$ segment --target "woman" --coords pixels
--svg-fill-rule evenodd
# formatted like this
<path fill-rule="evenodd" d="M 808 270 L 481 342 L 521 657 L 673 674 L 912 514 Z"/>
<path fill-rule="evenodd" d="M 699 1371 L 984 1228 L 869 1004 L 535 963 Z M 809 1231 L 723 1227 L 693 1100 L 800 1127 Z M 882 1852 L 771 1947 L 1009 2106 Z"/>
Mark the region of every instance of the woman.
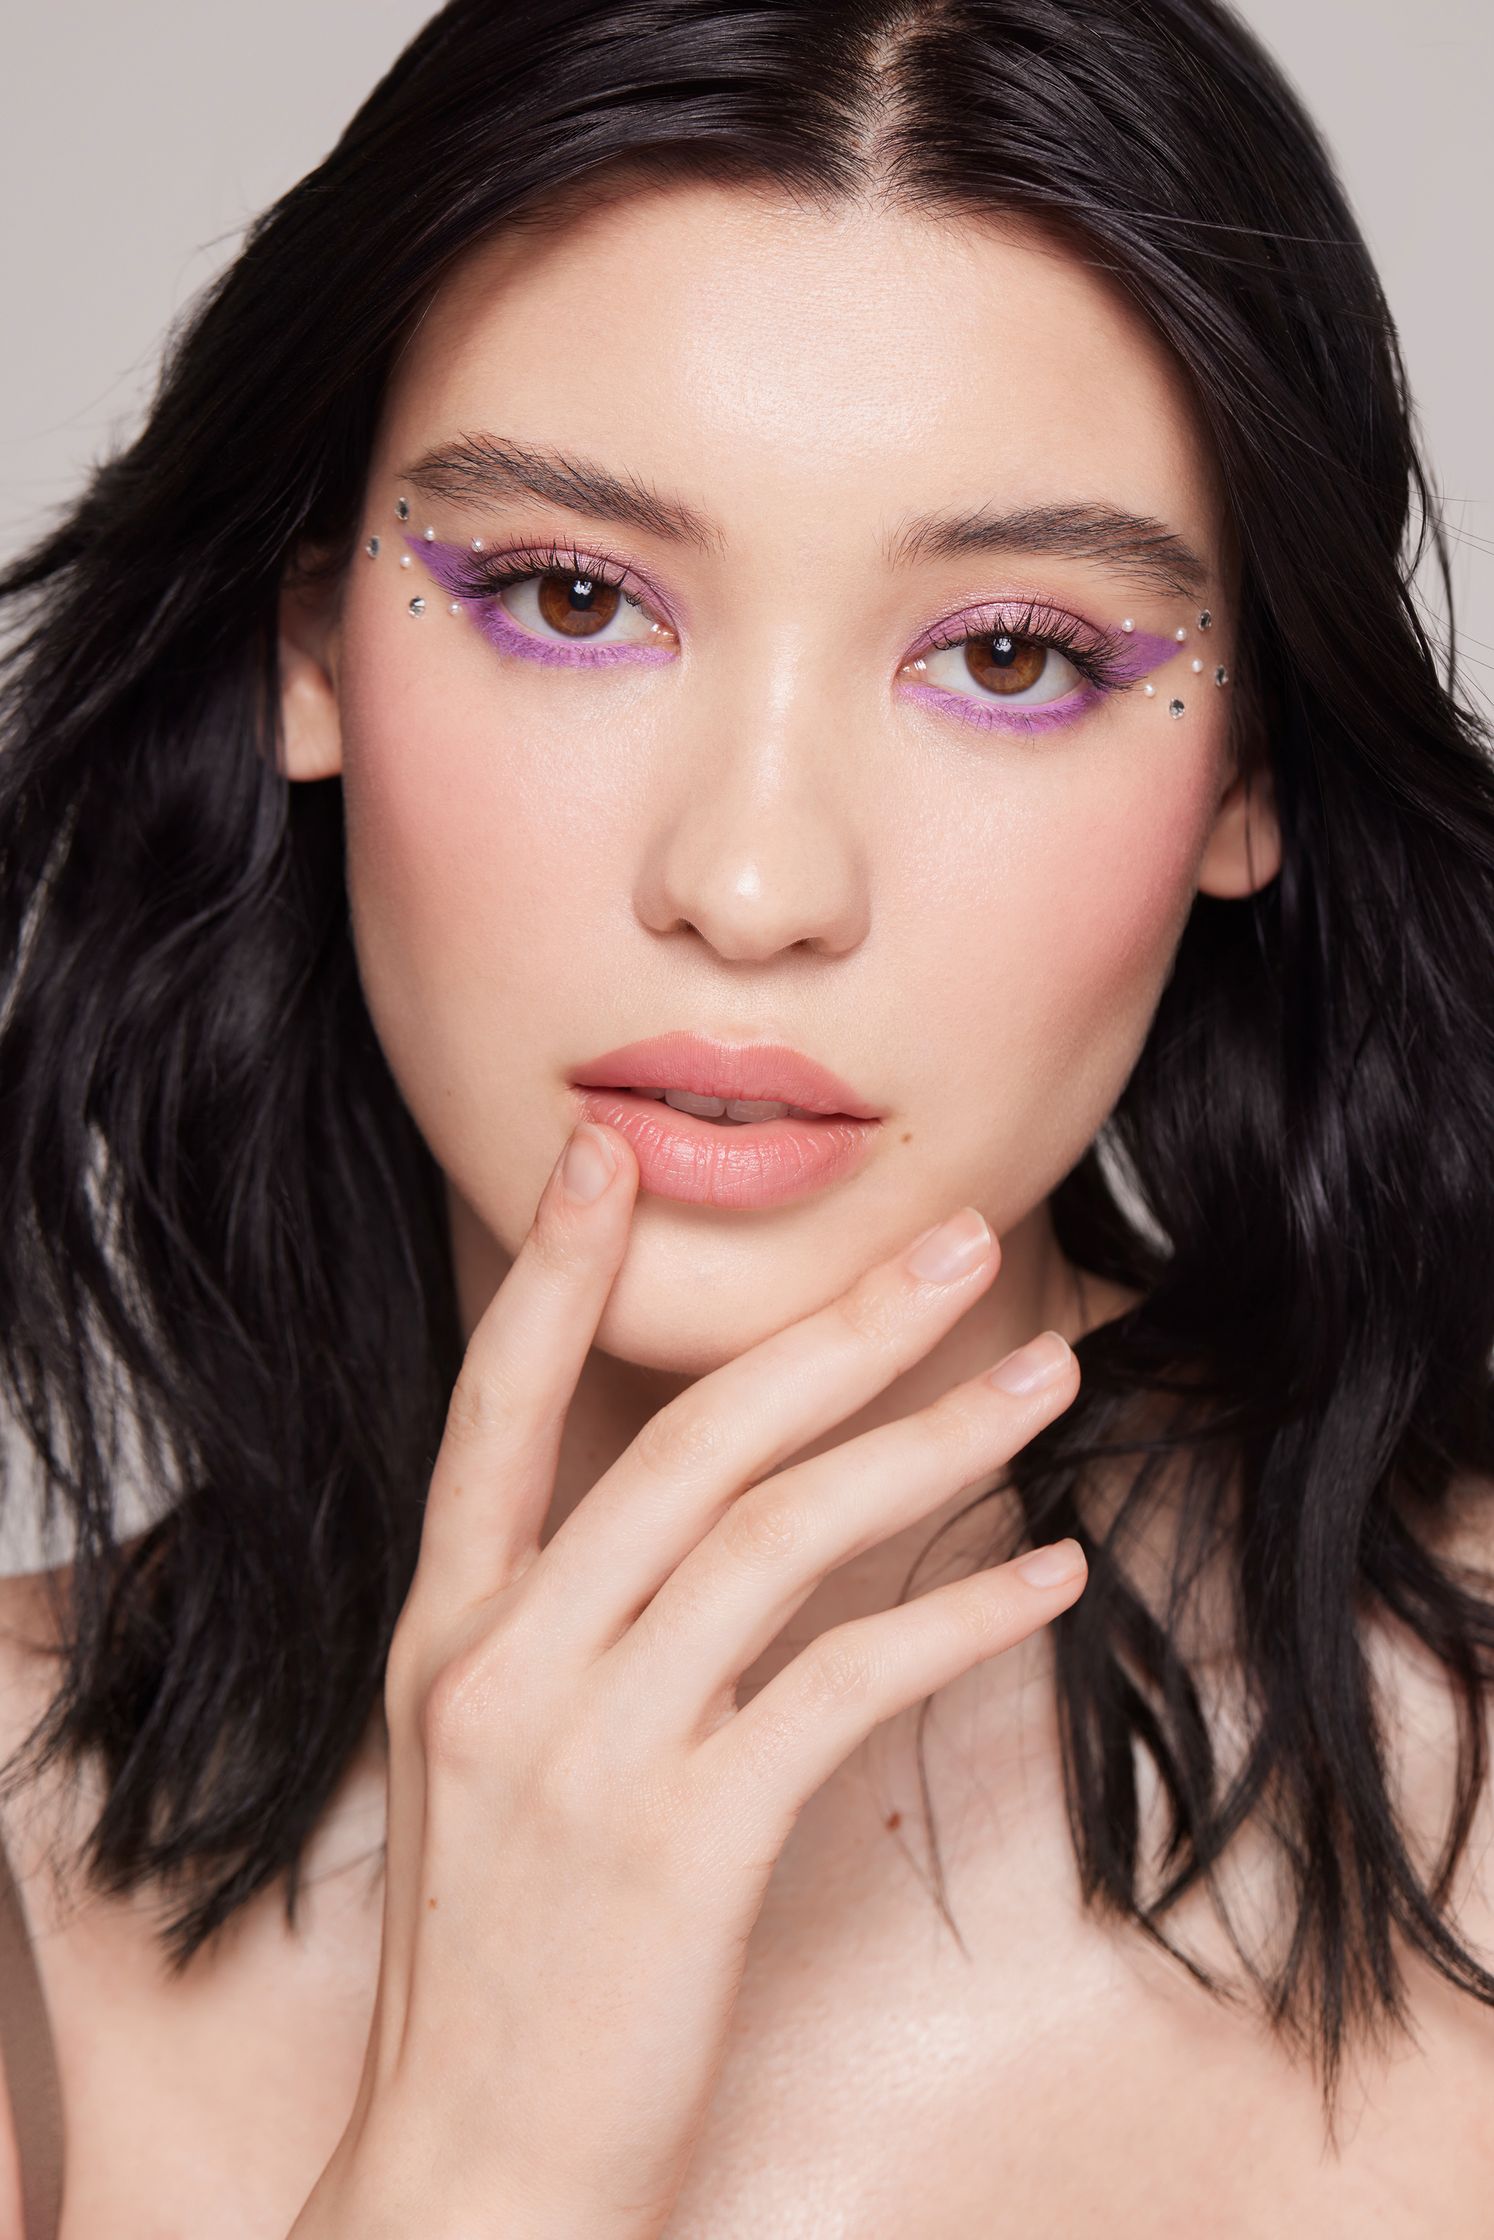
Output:
<path fill-rule="evenodd" d="M 6 1979 L 16 2215 L 52 2230 L 66 2128 L 67 2235 L 975 2235 L 1481 2230 L 1493 2085 L 1483 1681 L 1489 1669 L 1491 780 L 1478 720 L 1439 673 L 1409 594 L 1409 501 L 1429 505 L 1388 310 L 1321 143 L 1269 60 L 1214 0 L 452 4 L 414 41 L 324 163 L 266 216 L 175 343 L 147 426 L 1 587 L 20 616 L 0 781 L 8 1003 L 2 1032 L 5 1383 L 69 1553 L 7 1591 L 5 1833 L 19 1892 Z M 114 1508 L 133 1438 L 156 1512 L 126 1531 Z"/>

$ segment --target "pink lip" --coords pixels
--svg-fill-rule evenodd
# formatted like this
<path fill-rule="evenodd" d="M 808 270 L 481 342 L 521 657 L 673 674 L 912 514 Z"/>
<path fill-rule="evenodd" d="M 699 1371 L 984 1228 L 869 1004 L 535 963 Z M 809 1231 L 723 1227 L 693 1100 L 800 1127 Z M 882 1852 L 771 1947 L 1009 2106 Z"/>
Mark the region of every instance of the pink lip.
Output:
<path fill-rule="evenodd" d="M 771 1206 L 799 1196 L 851 1173 L 869 1151 L 881 1116 L 825 1068 L 783 1045 L 728 1045 L 685 1032 L 627 1045 L 581 1067 L 570 1078 L 583 1093 L 584 1117 L 618 1128 L 635 1150 L 643 1189 L 676 1200 L 742 1208 Z M 676 1110 L 636 1091 L 671 1087 L 706 1096 L 792 1103 L 827 1115 L 810 1121 L 790 1117 L 729 1127 Z"/>
<path fill-rule="evenodd" d="M 754 1101 L 781 1101 L 830 1115 L 873 1121 L 883 1116 L 877 1108 L 858 1098 L 849 1085 L 812 1059 L 786 1046 L 769 1044 L 730 1044 L 689 1032 L 678 1032 L 622 1046 L 575 1070 L 570 1077 L 576 1086 L 663 1090 L 673 1088 L 699 1095 Z"/>

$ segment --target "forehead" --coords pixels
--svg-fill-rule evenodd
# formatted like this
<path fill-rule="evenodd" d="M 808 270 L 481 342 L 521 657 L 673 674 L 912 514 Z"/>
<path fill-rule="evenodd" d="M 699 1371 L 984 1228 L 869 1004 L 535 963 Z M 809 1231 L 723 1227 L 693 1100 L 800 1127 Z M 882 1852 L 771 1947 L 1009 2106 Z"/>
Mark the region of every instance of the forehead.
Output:
<path fill-rule="evenodd" d="M 854 204 L 816 210 L 767 190 L 678 181 L 572 203 L 553 230 L 500 232 L 469 252 L 440 286 L 401 358 L 388 400 L 379 452 L 385 464 L 457 432 L 499 427 L 523 439 L 554 442 L 678 491 L 727 527 L 774 505 L 832 507 L 841 530 L 943 505 L 1101 499 L 1163 518 L 1213 556 L 1222 522 L 1210 449 L 1182 369 L 1117 281 L 1060 240 L 1022 222 Z"/>

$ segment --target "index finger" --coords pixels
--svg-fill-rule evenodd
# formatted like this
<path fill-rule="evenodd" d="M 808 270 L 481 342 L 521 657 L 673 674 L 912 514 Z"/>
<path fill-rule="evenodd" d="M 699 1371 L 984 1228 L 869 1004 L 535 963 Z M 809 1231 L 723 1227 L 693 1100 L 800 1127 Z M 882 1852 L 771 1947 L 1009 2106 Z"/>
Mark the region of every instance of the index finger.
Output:
<path fill-rule="evenodd" d="M 541 1194 L 529 1232 L 470 1336 L 449 1403 L 445 1426 L 428 1489 L 412 1594 L 451 1606 L 476 1601 L 496 1591 L 533 1559 L 550 1501 L 566 1414 L 626 1248 L 640 1175 L 634 1152 L 617 1130 L 588 1120 L 575 1127 Z"/>

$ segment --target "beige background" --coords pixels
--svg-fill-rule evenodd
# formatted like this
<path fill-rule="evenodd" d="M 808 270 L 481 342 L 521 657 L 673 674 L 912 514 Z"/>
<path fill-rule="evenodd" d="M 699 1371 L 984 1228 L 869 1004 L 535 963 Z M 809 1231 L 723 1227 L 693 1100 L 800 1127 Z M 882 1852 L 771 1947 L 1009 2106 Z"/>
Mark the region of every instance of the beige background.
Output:
<path fill-rule="evenodd" d="M 162 335 L 198 287 L 232 256 L 245 220 L 318 161 L 373 82 L 433 9 L 420 0 L 111 0 L 10 0 L 0 30 L 5 346 L 0 355 L 0 556 L 15 551 L 70 494 L 87 466 L 132 431 L 150 388 Z M 1413 19 L 1403 0 L 1241 0 L 1242 12 L 1281 62 L 1327 135 L 1395 313 L 1452 549 L 1463 688 L 1494 716 L 1494 258 L 1494 6 L 1487 0 L 1421 0 Z M 0 1519 L 0 1570 L 29 1568 L 42 1554 L 24 1516 Z M 1422 587 L 1432 627 L 1443 630 L 1440 593 L 1424 570 Z"/>

